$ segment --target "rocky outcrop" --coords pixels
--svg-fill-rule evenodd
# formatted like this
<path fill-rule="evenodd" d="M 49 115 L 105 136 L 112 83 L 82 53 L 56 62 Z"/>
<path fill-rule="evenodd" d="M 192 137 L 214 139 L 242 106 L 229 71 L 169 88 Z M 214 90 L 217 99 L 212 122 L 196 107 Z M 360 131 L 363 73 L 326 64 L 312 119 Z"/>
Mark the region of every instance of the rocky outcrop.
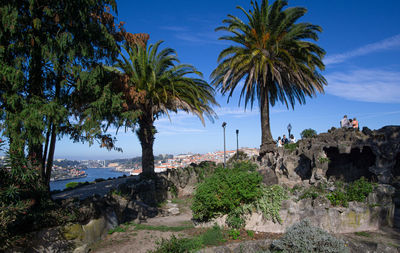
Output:
<path fill-rule="evenodd" d="M 171 184 L 166 178 L 166 174 L 161 174 L 151 179 L 140 180 L 136 177 L 128 178 L 114 188 L 110 188 L 108 192 L 104 197 L 96 194 L 79 194 L 79 197 L 63 199 L 57 197 L 57 201 L 65 208 L 69 210 L 78 210 L 77 222 L 58 227 L 45 229 L 41 231 L 33 233 L 34 238 L 40 235 L 49 235 L 52 240 L 36 239 L 31 246 L 32 252 L 88 252 L 89 248 L 88 245 L 101 239 L 108 231 L 125 222 L 134 222 L 141 223 L 150 217 L 154 217 L 160 214 L 157 204 L 162 202 L 167 198 L 169 189 Z M 171 211 L 176 213 L 175 209 Z M 84 190 L 80 187 L 80 191 Z"/>
<path fill-rule="evenodd" d="M 272 152 L 268 152 L 260 159 L 261 163 L 261 168 L 266 170 L 272 169 L 280 184 L 292 186 L 305 180 L 312 184 L 320 180 L 328 180 L 331 178 L 342 179 L 348 182 L 353 181 L 363 176 L 369 179 L 374 179 L 380 183 L 387 184 L 393 183 L 400 174 L 400 126 L 387 126 L 378 130 L 372 131 L 365 127 L 362 131 L 355 131 L 351 129 L 337 129 L 333 128 L 326 133 L 320 134 L 314 138 L 308 138 L 298 141 L 296 148 L 291 149 L 281 148 L 277 148 Z"/>
<path fill-rule="evenodd" d="M 366 127 L 361 131 L 355 131 L 352 129 L 337 129 L 333 128 L 326 133 L 322 133 L 314 138 L 306 138 L 297 142 L 288 148 L 276 148 L 269 152 L 264 152 L 262 157 L 259 158 L 260 166 L 260 171 L 266 184 L 273 184 L 277 183 L 291 187 L 300 184 L 309 184 L 311 185 L 322 182 L 333 181 L 340 179 L 346 182 L 350 182 L 363 177 L 381 184 L 389 184 L 395 187 L 395 192 L 393 194 L 393 201 L 395 205 L 394 216 L 394 225 L 400 228 L 400 126 L 387 126 L 378 130 L 372 131 Z"/>
<path fill-rule="evenodd" d="M 372 231 L 377 230 L 381 227 L 386 226 L 393 227 L 394 205 L 391 199 L 395 189 L 389 185 L 379 185 L 368 197 L 367 202 L 349 202 L 349 207 L 338 207 L 332 206 L 329 200 L 324 197 L 308 198 L 298 200 L 296 196 L 292 196 L 290 199 L 283 201 L 281 209 L 279 213 L 282 220 L 280 223 L 265 219 L 262 213 L 254 212 L 246 217 L 246 222 L 245 229 L 259 232 L 280 233 L 284 233 L 290 226 L 305 219 L 309 219 L 312 225 L 323 229 L 331 233 L 351 233 L 361 231 Z M 227 214 L 209 222 L 197 224 L 198 227 L 211 227 L 215 223 L 222 227 L 226 226 Z"/>
<path fill-rule="evenodd" d="M 198 183 L 204 179 L 204 177 L 212 173 L 216 167 L 216 164 L 213 162 L 202 162 L 199 164 L 195 164 L 193 163 L 189 166 L 185 168 L 168 170 L 166 173 L 160 174 L 165 176 L 167 180 L 171 183 L 170 186 L 170 193 L 174 194 L 178 197 L 182 197 L 189 196 L 193 195 L 196 187 Z"/>

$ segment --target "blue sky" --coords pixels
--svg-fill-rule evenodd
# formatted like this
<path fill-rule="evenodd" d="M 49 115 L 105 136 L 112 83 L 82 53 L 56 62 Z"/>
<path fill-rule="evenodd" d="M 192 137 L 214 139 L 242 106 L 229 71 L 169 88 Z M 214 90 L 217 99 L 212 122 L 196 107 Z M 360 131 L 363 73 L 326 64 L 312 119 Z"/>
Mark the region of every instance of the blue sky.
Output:
<path fill-rule="evenodd" d="M 312 23 L 322 26 L 323 30 L 317 43 L 326 50 L 327 54 L 324 60 L 327 69 L 322 72 L 328 81 L 325 93 L 307 101 L 306 105 L 296 105 L 293 111 L 279 104 L 271 108 L 271 129 L 274 139 L 287 133 L 286 127 L 290 122 L 296 139 L 304 128 L 314 128 L 318 133 L 325 132 L 333 126 L 337 127 L 341 118 L 345 114 L 358 119 L 361 127 L 366 126 L 374 130 L 386 125 L 400 125 L 400 16 L 398 12 L 400 8 L 400 1 L 395 0 L 377 1 L 366 0 L 360 1 L 337 0 L 333 1 L 307 0 L 291 0 L 288 5 L 307 7 L 308 13 L 299 21 Z M 139 1 L 117 0 L 119 20 L 126 22 L 125 27 L 131 33 L 150 33 L 150 44 L 163 39 L 163 46 L 175 49 L 181 62 L 191 64 L 203 72 L 205 80 L 210 81 L 209 76 L 217 64 L 217 56 L 229 43 L 217 40 L 221 33 L 213 31 L 229 13 L 244 18 L 235 6 L 239 5 L 249 10 L 251 0 L 185 1 L 172 0 L 168 1 L 155 0 Z M 227 122 L 226 133 L 228 150 L 237 147 L 235 130 L 239 129 L 239 147 L 259 147 L 261 141 L 259 109 L 256 105 L 253 109 L 238 106 L 239 92 L 236 92 L 228 105 L 227 98 L 217 94 L 217 100 L 222 107 L 214 108 L 219 117 L 214 123 L 207 121 L 204 127 L 196 117 L 182 113 L 171 116 L 171 121 L 165 117 L 156 122 L 157 132 L 154 148 L 154 154 L 203 153 L 223 149 L 222 121 Z M 123 153 L 101 149 L 95 144 L 90 147 L 86 144 L 77 144 L 65 139 L 60 140 L 56 147 L 56 158 L 83 159 L 100 159 L 127 158 L 141 155 L 141 148 L 136 136 L 130 130 L 126 133 L 120 131 L 117 136 L 117 145 L 123 148 Z"/>

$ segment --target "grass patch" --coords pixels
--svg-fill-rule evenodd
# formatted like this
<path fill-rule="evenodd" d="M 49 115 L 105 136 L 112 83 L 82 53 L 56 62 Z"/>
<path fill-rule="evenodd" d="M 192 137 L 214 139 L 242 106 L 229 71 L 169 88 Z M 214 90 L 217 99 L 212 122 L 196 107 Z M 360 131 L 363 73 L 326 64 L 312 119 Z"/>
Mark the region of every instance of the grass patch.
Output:
<path fill-rule="evenodd" d="M 193 225 L 177 226 L 163 226 L 165 225 L 158 226 L 154 226 L 142 224 L 133 224 L 136 230 L 148 230 L 166 232 L 177 232 L 182 231 L 193 228 L 194 227 Z"/>
<path fill-rule="evenodd" d="M 157 246 L 156 250 L 150 252 L 156 253 L 160 253 L 183 252 L 193 252 L 207 246 L 215 245 L 219 245 L 220 243 L 225 241 L 225 237 L 222 230 L 219 226 L 215 225 L 211 228 L 207 229 L 204 233 L 192 238 L 178 238 L 174 235 L 169 239 L 163 239 L 157 242 Z"/>
<path fill-rule="evenodd" d="M 329 163 L 330 161 L 330 159 L 326 157 L 319 157 L 318 160 L 321 164 L 325 163 Z"/>
<path fill-rule="evenodd" d="M 289 144 L 285 144 L 284 147 L 286 149 L 291 151 L 292 152 L 298 148 L 298 143 L 287 143 Z"/>
<path fill-rule="evenodd" d="M 255 234 L 254 231 L 250 230 L 246 230 L 247 235 L 252 238 L 256 235 Z"/>
<path fill-rule="evenodd" d="M 364 231 L 359 231 L 361 232 L 355 232 L 355 235 L 365 237 L 371 237 L 371 233 L 370 235 L 369 233 Z"/>
<path fill-rule="evenodd" d="M 108 234 L 112 234 L 116 232 L 126 232 L 126 228 L 121 226 L 118 226 L 113 229 L 110 229 L 108 232 Z"/>

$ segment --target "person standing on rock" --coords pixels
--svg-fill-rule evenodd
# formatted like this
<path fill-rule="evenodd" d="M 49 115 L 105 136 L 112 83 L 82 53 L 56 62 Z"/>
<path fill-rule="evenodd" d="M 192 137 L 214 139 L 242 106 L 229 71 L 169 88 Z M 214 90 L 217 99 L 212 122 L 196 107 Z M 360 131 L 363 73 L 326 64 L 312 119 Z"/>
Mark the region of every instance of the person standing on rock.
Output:
<path fill-rule="evenodd" d="M 296 140 L 293 134 L 291 134 L 290 137 L 290 143 L 296 143 Z"/>
<path fill-rule="evenodd" d="M 349 119 L 348 121 L 347 115 L 344 115 L 343 119 L 340 121 L 340 124 L 342 128 L 347 128 L 352 127 L 350 124 Z"/>
<path fill-rule="evenodd" d="M 352 122 L 352 126 L 355 130 L 359 130 L 359 126 L 358 122 L 356 118 L 354 118 Z"/>
<path fill-rule="evenodd" d="M 284 145 L 289 143 L 289 141 L 286 137 L 286 135 L 283 135 L 282 142 L 283 146 Z"/>
<path fill-rule="evenodd" d="M 277 142 L 277 147 L 282 147 L 283 145 L 282 141 L 280 136 L 279 135 Z"/>

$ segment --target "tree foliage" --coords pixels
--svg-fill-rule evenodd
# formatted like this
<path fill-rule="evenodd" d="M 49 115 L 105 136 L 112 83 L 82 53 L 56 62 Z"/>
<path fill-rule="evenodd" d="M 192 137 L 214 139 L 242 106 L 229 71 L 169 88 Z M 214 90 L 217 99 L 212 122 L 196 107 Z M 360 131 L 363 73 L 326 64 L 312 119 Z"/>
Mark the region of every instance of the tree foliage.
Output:
<path fill-rule="evenodd" d="M 212 121 L 215 114 L 211 106 L 217 104 L 214 98 L 214 90 L 208 83 L 201 79 L 202 74 L 191 65 L 185 64 L 180 64 L 175 51 L 170 48 L 165 48 L 159 51 L 162 40 L 152 45 L 147 45 L 147 38 L 142 38 L 142 40 L 127 41 L 123 47 L 126 54 L 120 51 L 121 58 L 114 67 L 108 68 L 114 73 L 118 73 L 124 84 L 125 89 L 129 91 L 128 94 L 134 94 L 134 96 L 124 96 L 124 106 L 130 109 L 140 112 L 137 120 L 122 116 L 119 122 L 128 127 L 132 127 L 138 124 L 136 131 L 142 147 L 142 166 L 144 174 L 150 174 L 154 173 L 154 162 L 153 147 L 156 131 L 154 121 L 161 116 L 166 114 L 168 117 L 170 112 L 175 112 L 182 111 L 193 114 L 199 117 L 204 125 L 204 116 L 207 116 Z"/>
<path fill-rule="evenodd" d="M 223 22 L 225 26 L 218 27 L 216 31 L 224 31 L 229 33 L 219 39 L 230 41 L 235 44 L 223 50 L 218 57 L 219 64 L 212 73 L 213 83 L 223 94 L 228 94 L 228 102 L 235 89 L 241 89 L 239 102 L 244 99 L 246 108 L 249 102 L 252 108 L 254 101 L 258 101 L 260 107 L 262 135 L 261 145 L 262 149 L 274 146 L 274 142 L 270 132 L 269 113 L 269 105 L 274 106 L 276 102 L 281 102 L 287 106 L 294 106 L 296 101 L 303 105 L 307 96 L 312 97 L 318 92 L 322 92 L 327 80 L 317 71 L 325 69 L 322 61 L 325 51 L 311 41 L 318 41 L 318 33 L 322 31 L 322 27 L 308 23 L 296 23 L 306 12 L 306 8 L 296 7 L 283 9 L 287 6 L 287 0 L 277 0 L 270 5 L 268 0 L 261 0 L 261 5 L 256 2 L 251 1 L 252 9 L 248 13 L 242 7 L 238 7 L 248 19 L 246 23 L 236 16 L 230 15 Z"/>
<path fill-rule="evenodd" d="M 300 134 L 301 138 L 312 138 L 317 136 L 317 132 L 313 129 L 309 128 L 310 129 L 304 129 Z"/>
<path fill-rule="evenodd" d="M 75 141 L 88 141 L 92 143 L 96 138 L 109 147 L 113 145 L 113 139 L 102 133 L 106 126 L 101 123 L 114 120 L 114 115 L 121 110 L 120 94 L 114 92 L 113 79 L 102 67 L 102 63 L 112 63 L 117 54 L 118 42 L 122 40 L 124 33 L 121 24 L 116 27 L 111 10 L 116 10 L 116 4 L 114 0 L 85 1 L 69 0 L 52 1 L 23 0 L 19 1 L 3 1 L 0 7 L 1 18 L 0 43 L 0 119 L 4 130 L 3 134 L 8 138 L 10 151 L 14 157 L 24 157 L 26 149 L 32 165 L 41 169 L 40 174 L 43 183 L 48 186 L 57 138 L 67 135 Z M 12 169 L 19 167 L 16 161 L 12 161 Z"/>

